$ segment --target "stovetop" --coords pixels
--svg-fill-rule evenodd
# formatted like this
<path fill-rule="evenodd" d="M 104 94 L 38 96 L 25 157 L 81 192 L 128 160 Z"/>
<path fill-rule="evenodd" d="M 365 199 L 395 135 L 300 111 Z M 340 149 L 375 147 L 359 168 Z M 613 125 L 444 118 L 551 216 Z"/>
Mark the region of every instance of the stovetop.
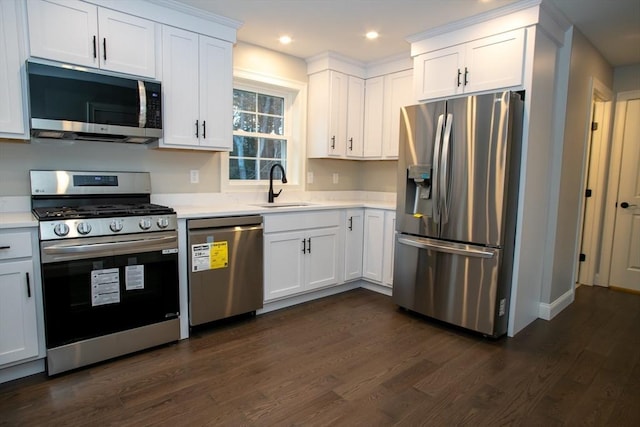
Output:
<path fill-rule="evenodd" d="M 175 214 L 172 208 L 151 203 L 137 203 L 135 204 L 120 204 L 94 205 L 47 207 L 34 208 L 33 212 L 36 217 L 42 221 L 62 219 L 81 219 L 112 217 L 122 217 L 152 215 L 164 215 Z"/>

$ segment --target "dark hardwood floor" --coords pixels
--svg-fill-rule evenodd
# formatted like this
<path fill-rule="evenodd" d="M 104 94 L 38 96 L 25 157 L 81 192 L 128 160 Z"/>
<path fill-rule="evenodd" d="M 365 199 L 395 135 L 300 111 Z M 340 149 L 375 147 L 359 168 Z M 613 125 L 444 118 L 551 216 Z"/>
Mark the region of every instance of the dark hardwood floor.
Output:
<path fill-rule="evenodd" d="M 363 426 L 392 425 L 509 425 L 552 426 L 557 425 L 640 426 L 640 297 L 599 288 L 578 288 L 575 302 L 550 322 L 538 320 L 512 339 L 488 340 L 476 335 L 438 325 L 398 309 L 388 297 L 360 289 L 283 310 L 197 332 L 191 339 L 51 378 L 42 374 L 0 385 L 0 425 L 50 426 L 157 425 L 179 426 L 218 425 L 238 426 L 325 425 Z"/>

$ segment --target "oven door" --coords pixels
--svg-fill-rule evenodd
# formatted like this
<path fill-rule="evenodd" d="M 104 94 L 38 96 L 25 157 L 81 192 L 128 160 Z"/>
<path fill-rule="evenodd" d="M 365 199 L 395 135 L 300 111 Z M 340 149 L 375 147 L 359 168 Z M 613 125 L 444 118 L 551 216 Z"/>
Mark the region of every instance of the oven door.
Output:
<path fill-rule="evenodd" d="M 79 341 L 160 322 L 179 317 L 177 232 L 172 231 L 140 235 L 130 235 L 48 241 L 41 242 L 41 251 L 46 339 L 48 349 Z"/>

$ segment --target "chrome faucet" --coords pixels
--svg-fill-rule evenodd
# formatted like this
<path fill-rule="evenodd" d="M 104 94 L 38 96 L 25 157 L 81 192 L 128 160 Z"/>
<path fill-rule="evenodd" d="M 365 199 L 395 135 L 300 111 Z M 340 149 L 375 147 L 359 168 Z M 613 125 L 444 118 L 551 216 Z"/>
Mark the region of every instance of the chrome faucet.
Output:
<path fill-rule="evenodd" d="M 268 203 L 273 203 L 275 198 L 279 196 L 282 191 L 282 189 L 279 190 L 278 193 L 274 193 L 273 186 L 273 175 L 275 167 L 279 167 L 282 173 L 282 183 L 287 183 L 285 171 L 283 167 L 280 163 L 276 163 L 271 167 L 269 175 L 269 184 Z"/>

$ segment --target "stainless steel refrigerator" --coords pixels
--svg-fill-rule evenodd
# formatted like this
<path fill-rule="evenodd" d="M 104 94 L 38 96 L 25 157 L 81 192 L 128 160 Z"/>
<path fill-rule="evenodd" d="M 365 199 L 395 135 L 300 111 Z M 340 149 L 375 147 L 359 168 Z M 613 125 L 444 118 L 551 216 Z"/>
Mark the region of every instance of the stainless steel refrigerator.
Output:
<path fill-rule="evenodd" d="M 396 225 L 396 244 L 394 264 L 393 299 L 396 304 L 409 310 L 493 337 L 506 334 L 513 260 L 522 134 L 523 93 L 506 92 L 452 99 L 406 107 L 401 110 L 400 146 L 399 150 Z"/>

